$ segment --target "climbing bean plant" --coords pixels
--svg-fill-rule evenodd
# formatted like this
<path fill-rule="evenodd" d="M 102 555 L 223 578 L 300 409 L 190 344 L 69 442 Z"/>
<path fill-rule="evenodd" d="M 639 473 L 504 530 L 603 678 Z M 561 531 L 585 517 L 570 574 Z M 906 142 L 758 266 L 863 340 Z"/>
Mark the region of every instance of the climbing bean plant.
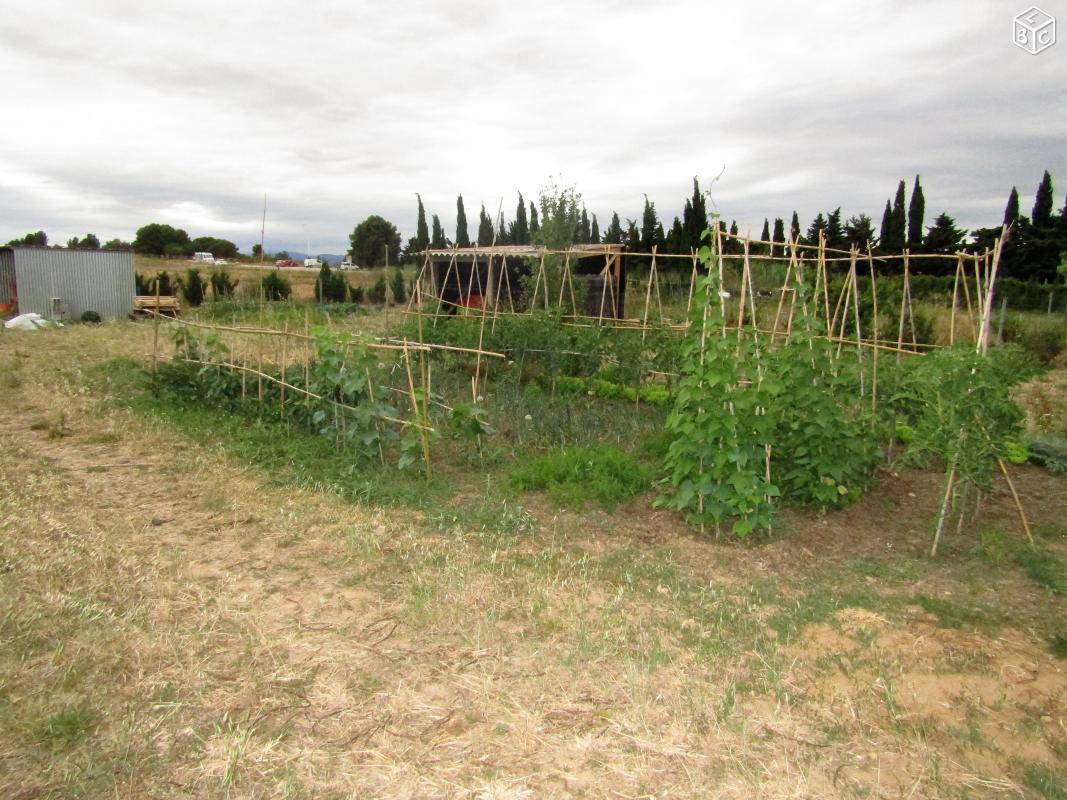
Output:
<path fill-rule="evenodd" d="M 663 493 L 656 504 L 681 511 L 692 524 L 713 525 L 717 534 L 728 520 L 734 534 L 743 537 L 770 526 L 779 498 L 822 508 L 838 507 L 859 498 L 868 485 L 880 457 L 871 420 L 865 419 L 852 360 L 840 357 L 811 308 L 810 286 L 799 276 L 789 332 L 775 343 L 750 325 L 726 324 L 717 255 L 707 246 L 699 253 L 708 273 L 700 279 L 688 329 L 681 349 L 679 387 L 667 425 L 671 439 L 664 465 Z"/>

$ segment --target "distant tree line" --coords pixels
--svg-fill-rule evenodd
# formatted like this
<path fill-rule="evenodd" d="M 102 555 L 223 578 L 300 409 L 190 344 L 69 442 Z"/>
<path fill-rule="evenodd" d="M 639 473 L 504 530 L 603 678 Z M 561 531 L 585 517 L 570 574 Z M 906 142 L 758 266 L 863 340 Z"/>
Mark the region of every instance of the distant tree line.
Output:
<path fill-rule="evenodd" d="M 705 194 L 694 178 L 692 195 L 686 199 L 681 214 L 665 229 L 653 202 L 646 195 L 640 219 L 625 219 L 625 226 L 616 211 L 603 231 L 595 214 L 589 214 L 579 194 L 562 192 L 555 186 L 541 193 L 540 202 L 526 201 L 520 192 L 512 220 L 508 221 L 502 212 L 494 222 L 482 205 L 479 212 L 476 242 L 479 246 L 545 244 L 551 239 L 554 247 L 602 243 L 621 244 L 629 252 L 687 254 L 702 246 L 702 234 L 709 226 Z M 764 220 L 759 239 L 767 243 L 754 246 L 754 255 L 785 256 L 789 239 L 812 245 L 822 240 L 828 248 L 870 250 L 876 254 L 897 254 L 906 249 L 913 253 L 952 254 L 965 247 L 989 248 L 1001 233 L 1001 227 L 962 230 L 948 212 L 942 212 L 926 227 L 926 203 L 920 176 L 915 176 L 909 199 L 905 180 L 899 182 L 894 194 L 887 200 L 878 230 L 870 216 L 862 213 L 845 218 L 841 207 L 818 213 L 806 228 L 802 227 L 797 211 L 793 211 L 787 224 L 784 217 Z M 1066 269 L 1062 265 L 1067 254 L 1067 199 L 1060 210 L 1055 212 L 1051 173 L 1046 171 L 1038 188 L 1031 216 L 1020 214 L 1018 191 L 1012 188 L 1003 222 L 1012 226 L 1002 254 L 1002 274 L 1016 279 L 1051 282 Z M 405 256 L 428 249 L 471 245 L 463 196 L 458 195 L 455 236 L 448 239 L 437 214 L 432 214 L 430 225 L 420 194 L 417 198 L 416 234 L 406 241 Z M 738 234 L 737 222 L 718 221 L 723 232 Z M 728 239 L 723 243 L 728 252 L 740 252 L 740 245 Z M 932 262 L 915 262 L 916 271 L 930 271 Z M 541 232 L 546 218 L 552 221 L 551 237 Z"/>

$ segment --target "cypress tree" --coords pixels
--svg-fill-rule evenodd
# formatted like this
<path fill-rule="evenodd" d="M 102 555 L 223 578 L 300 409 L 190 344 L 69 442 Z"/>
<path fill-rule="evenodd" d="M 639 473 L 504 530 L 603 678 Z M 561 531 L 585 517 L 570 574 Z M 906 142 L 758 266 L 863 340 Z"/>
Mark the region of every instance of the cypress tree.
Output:
<path fill-rule="evenodd" d="M 1035 201 L 1031 217 L 1031 223 L 1036 228 L 1046 228 L 1052 226 L 1053 202 L 1053 187 L 1050 173 L 1046 170 L 1037 190 Z"/>
<path fill-rule="evenodd" d="M 1005 210 L 1003 222 L 1004 225 L 1013 225 L 1017 223 L 1019 219 L 1019 213 L 1020 209 L 1019 202 L 1019 197 L 1017 189 L 1013 185 Z"/>
<path fill-rule="evenodd" d="M 447 248 L 447 242 L 438 215 L 435 213 L 432 217 L 432 231 L 431 246 L 436 249 Z"/>
<path fill-rule="evenodd" d="M 576 233 L 576 243 L 581 244 L 589 244 L 591 237 L 591 230 L 589 217 L 586 208 L 583 206 L 579 219 L 578 229 Z"/>
<path fill-rule="evenodd" d="M 669 253 L 678 254 L 689 252 L 688 243 L 682 221 L 676 216 L 669 232 L 667 233 L 665 241 L 665 251 Z"/>
<path fill-rule="evenodd" d="M 642 223 L 640 233 L 640 249 L 645 252 L 651 252 L 653 246 L 661 243 L 658 238 L 657 231 L 658 221 L 654 203 L 651 203 L 645 194 L 645 202 L 642 217 Z"/>
<path fill-rule="evenodd" d="M 760 237 L 762 241 L 767 242 L 771 241 L 771 236 L 769 222 L 767 218 L 765 218 L 762 230 Z"/>
<path fill-rule="evenodd" d="M 826 236 L 826 242 L 828 247 L 838 249 L 843 249 L 847 247 L 847 243 L 842 222 L 841 208 L 839 207 L 827 215 Z"/>
<path fill-rule="evenodd" d="M 617 212 L 613 212 L 612 217 L 603 237 L 603 242 L 611 244 L 621 244 L 623 232 L 621 226 L 619 217 Z"/>
<path fill-rule="evenodd" d="M 784 225 L 782 218 L 776 218 L 774 224 L 772 240 L 774 244 L 772 245 L 770 255 L 773 257 L 784 255 L 784 244 L 785 240 Z"/>
<path fill-rule="evenodd" d="M 530 215 L 529 216 L 529 234 L 531 236 L 539 231 L 539 225 L 537 209 L 532 201 L 529 204 Z"/>
<path fill-rule="evenodd" d="M 530 232 L 527 220 L 526 208 L 524 200 L 520 192 L 518 196 L 518 201 L 515 220 L 510 229 L 510 238 L 512 243 L 518 245 L 528 245 L 530 240 L 529 236 Z"/>
<path fill-rule="evenodd" d="M 791 241 L 797 242 L 800 241 L 800 235 L 801 231 L 798 214 L 794 210 L 792 217 L 790 228 L 790 235 Z"/>
<path fill-rule="evenodd" d="M 430 240 L 427 224 L 425 210 L 420 195 L 417 193 L 418 207 L 417 226 L 416 235 L 412 243 L 415 252 L 420 252 L 428 247 Z"/>
<path fill-rule="evenodd" d="M 470 241 L 467 222 L 462 195 L 459 195 L 457 199 L 457 218 L 456 222 L 457 226 L 455 243 L 457 247 L 466 247 L 470 246 Z"/>
<path fill-rule="evenodd" d="M 641 233 L 637 226 L 635 221 L 628 219 L 628 226 L 624 238 L 624 249 L 631 252 L 640 252 L 642 241 Z"/>
<path fill-rule="evenodd" d="M 923 230 L 925 206 L 924 194 L 920 182 L 920 176 L 916 175 L 908 210 L 907 233 L 907 247 L 916 250 L 920 249 L 923 241 Z"/>
<path fill-rule="evenodd" d="M 486 212 L 483 204 L 480 209 L 477 242 L 479 246 L 487 246 L 492 243 L 494 230 L 492 222 Z"/>
<path fill-rule="evenodd" d="M 599 244 L 601 240 L 596 214 L 594 213 L 592 217 L 590 236 L 590 243 L 595 244 Z"/>
<path fill-rule="evenodd" d="M 906 245 L 906 212 L 905 208 L 906 186 L 904 180 L 900 180 L 894 200 L 891 218 L 891 237 L 890 250 L 903 250 Z"/>
<path fill-rule="evenodd" d="M 506 245 L 511 243 L 508 231 L 508 226 L 506 226 L 503 213 L 501 211 L 498 222 L 495 239 L 495 244 L 500 245 Z"/>
<path fill-rule="evenodd" d="M 860 250 L 866 250 L 873 247 L 875 238 L 872 219 L 867 214 L 860 214 L 849 219 L 844 227 L 846 245 L 854 246 Z"/>
<path fill-rule="evenodd" d="M 881 223 L 879 239 L 879 249 L 887 249 L 892 236 L 892 212 L 890 202 L 887 198 L 886 204 Z"/>
<path fill-rule="evenodd" d="M 693 194 L 691 199 L 687 201 L 683 214 L 682 223 L 686 238 L 686 252 L 691 248 L 699 248 L 701 244 L 701 237 L 708 224 L 705 197 L 700 193 L 698 179 L 694 177 L 693 184 Z"/>
<path fill-rule="evenodd" d="M 806 235 L 807 241 L 812 244 L 818 244 L 821 232 L 825 236 L 827 228 L 827 223 L 821 211 L 810 225 Z"/>

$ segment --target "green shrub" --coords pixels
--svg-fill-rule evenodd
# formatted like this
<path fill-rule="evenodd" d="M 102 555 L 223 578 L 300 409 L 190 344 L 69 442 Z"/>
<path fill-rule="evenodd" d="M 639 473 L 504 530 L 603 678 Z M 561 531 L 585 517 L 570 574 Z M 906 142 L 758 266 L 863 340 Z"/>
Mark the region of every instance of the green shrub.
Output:
<path fill-rule="evenodd" d="M 200 306 L 204 300 L 204 293 L 207 283 L 201 275 L 199 269 L 191 268 L 187 270 L 185 279 L 180 282 L 183 297 L 188 305 L 195 307 Z"/>
<path fill-rule="evenodd" d="M 367 292 L 367 298 L 369 303 L 375 305 L 384 305 L 386 300 L 386 281 L 384 276 L 380 276 L 378 279 Z"/>
<path fill-rule="evenodd" d="M 279 274 L 278 270 L 272 270 L 262 281 L 262 287 L 264 299 L 271 301 L 287 300 L 291 295 L 292 290 L 290 282 L 285 278 Z"/>
<path fill-rule="evenodd" d="M 360 304 L 364 302 L 366 290 L 363 286 L 349 286 L 350 297 L 350 301 L 355 304 Z"/>
<path fill-rule="evenodd" d="M 552 451 L 542 456 L 528 460 L 515 468 L 508 477 L 508 484 L 512 489 L 547 491 L 552 498 L 561 504 L 580 509 L 586 500 L 593 500 L 610 510 L 619 503 L 650 489 L 652 474 L 650 470 L 627 453 L 612 445 L 603 445 L 596 447 L 575 447 Z"/>
<path fill-rule="evenodd" d="M 391 280 L 391 289 L 394 301 L 398 305 L 405 303 L 407 299 L 406 286 L 403 273 L 400 269 L 396 269 Z"/>
<path fill-rule="evenodd" d="M 101 322 L 101 317 L 99 313 L 91 310 L 86 310 L 81 314 L 80 319 L 81 323 L 95 324 Z"/>
<path fill-rule="evenodd" d="M 210 283 L 214 300 L 232 298 L 239 281 L 232 281 L 228 273 L 225 270 L 217 269 L 212 272 L 210 279 Z"/>
<path fill-rule="evenodd" d="M 328 264 L 323 262 L 315 286 L 315 299 L 321 303 L 342 303 L 347 300 L 349 291 L 343 272 L 331 270 Z"/>
<path fill-rule="evenodd" d="M 171 277 L 168 272 L 164 270 L 157 273 L 153 276 L 143 276 L 139 273 L 135 273 L 135 284 L 136 294 L 143 296 L 154 296 L 157 292 L 156 282 L 159 283 L 158 293 L 163 296 L 171 296 L 175 295 L 174 287 Z"/>

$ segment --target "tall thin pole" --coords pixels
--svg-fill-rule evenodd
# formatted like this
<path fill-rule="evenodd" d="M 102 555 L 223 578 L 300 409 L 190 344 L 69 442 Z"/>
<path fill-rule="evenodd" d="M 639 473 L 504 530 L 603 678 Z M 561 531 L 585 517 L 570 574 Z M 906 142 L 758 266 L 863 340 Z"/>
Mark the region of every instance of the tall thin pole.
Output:
<path fill-rule="evenodd" d="M 265 192 L 263 202 L 263 209 L 261 229 L 260 256 L 260 265 L 264 262 L 265 233 L 266 203 L 267 196 Z"/>

